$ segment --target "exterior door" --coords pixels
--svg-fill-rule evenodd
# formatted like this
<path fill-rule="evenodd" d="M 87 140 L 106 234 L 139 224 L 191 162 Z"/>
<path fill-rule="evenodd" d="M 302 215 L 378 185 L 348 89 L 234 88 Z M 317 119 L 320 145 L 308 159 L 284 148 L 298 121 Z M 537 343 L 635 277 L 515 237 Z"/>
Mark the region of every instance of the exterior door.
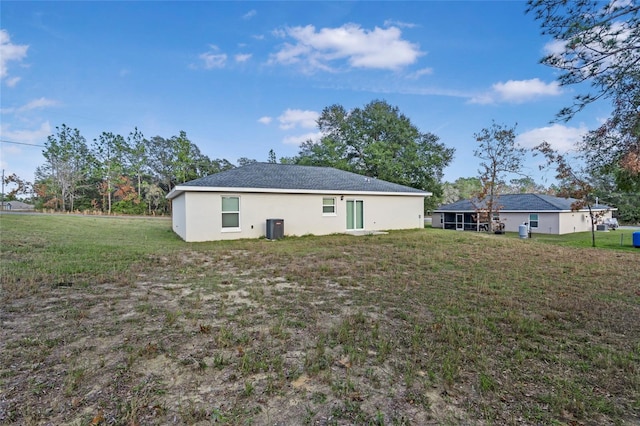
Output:
<path fill-rule="evenodd" d="M 456 230 L 463 230 L 464 228 L 464 215 L 462 214 L 456 214 Z"/>
<path fill-rule="evenodd" d="M 364 229 L 364 217 L 363 200 L 347 200 L 346 206 L 347 230 L 357 230 Z"/>

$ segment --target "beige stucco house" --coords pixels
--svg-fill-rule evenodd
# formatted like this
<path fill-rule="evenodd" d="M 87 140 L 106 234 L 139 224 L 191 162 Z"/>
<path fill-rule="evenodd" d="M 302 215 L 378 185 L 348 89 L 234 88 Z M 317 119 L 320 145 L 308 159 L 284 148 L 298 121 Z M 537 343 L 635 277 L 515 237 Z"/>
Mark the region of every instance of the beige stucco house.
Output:
<path fill-rule="evenodd" d="M 573 211 L 572 206 L 576 200 L 571 198 L 563 198 L 540 194 L 507 194 L 499 196 L 498 203 L 500 207 L 498 213 L 493 219 L 504 224 L 504 232 L 519 232 L 519 226 L 526 223 L 532 233 L 555 234 L 562 234 L 591 231 L 592 226 L 588 208 Z M 444 205 L 434 210 L 431 227 L 456 230 L 470 230 L 475 231 L 482 230 L 485 224 L 476 220 L 479 214 L 471 200 L 461 200 L 454 203 Z M 597 217 L 596 224 L 602 223 L 604 219 L 612 217 L 612 211 L 616 209 L 602 204 L 591 206 Z"/>
<path fill-rule="evenodd" d="M 172 202 L 172 228 L 183 240 L 190 242 L 265 237 L 276 219 L 284 235 L 321 235 L 350 232 L 357 233 L 385 230 L 420 228 L 424 226 L 423 209 L 425 197 L 432 193 L 332 168 L 268 163 L 254 163 L 177 185 L 167 196 Z"/>

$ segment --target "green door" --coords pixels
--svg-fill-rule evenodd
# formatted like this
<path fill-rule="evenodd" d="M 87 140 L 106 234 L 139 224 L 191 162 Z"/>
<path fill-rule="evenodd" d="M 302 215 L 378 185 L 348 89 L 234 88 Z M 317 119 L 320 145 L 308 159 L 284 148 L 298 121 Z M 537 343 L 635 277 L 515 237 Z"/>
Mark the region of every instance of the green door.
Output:
<path fill-rule="evenodd" d="M 347 230 L 353 230 L 364 229 L 363 200 L 347 200 L 347 206 L 346 204 L 347 212 Z"/>

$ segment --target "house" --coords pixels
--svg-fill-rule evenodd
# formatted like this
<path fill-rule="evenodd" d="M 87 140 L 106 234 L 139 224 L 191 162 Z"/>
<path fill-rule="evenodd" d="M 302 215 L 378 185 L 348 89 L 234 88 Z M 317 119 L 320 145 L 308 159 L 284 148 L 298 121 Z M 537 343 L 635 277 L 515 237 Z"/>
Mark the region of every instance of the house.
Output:
<path fill-rule="evenodd" d="M 497 199 L 498 213 L 494 215 L 493 220 L 504 224 L 504 232 L 518 232 L 520 225 L 527 224 L 532 233 L 556 234 L 591 231 L 591 221 L 587 207 L 573 212 L 571 205 L 578 200 L 570 198 L 563 198 L 540 194 L 503 194 Z M 432 227 L 457 230 L 470 230 L 477 231 L 486 229 L 487 219 L 478 221 L 478 211 L 471 200 L 461 200 L 454 203 L 444 205 L 434 210 L 432 218 Z M 597 223 L 601 223 L 605 218 L 611 218 L 613 208 L 600 204 L 593 205 L 591 210 L 598 213 Z"/>
<path fill-rule="evenodd" d="M 15 200 L 11 201 L 2 201 L 0 204 L 0 210 L 7 211 L 34 211 L 34 205 Z"/>
<path fill-rule="evenodd" d="M 332 168 L 268 163 L 254 163 L 177 185 L 166 197 L 172 201 L 172 228 L 181 238 L 188 242 L 267 237 L 268 226 L 273 226 L 273 219 L 279 219 L 282 235 L 322 235 L 347 232 L 364 233 L 380 230 L 423 228 L 424 198 L 432 193 Z"/>

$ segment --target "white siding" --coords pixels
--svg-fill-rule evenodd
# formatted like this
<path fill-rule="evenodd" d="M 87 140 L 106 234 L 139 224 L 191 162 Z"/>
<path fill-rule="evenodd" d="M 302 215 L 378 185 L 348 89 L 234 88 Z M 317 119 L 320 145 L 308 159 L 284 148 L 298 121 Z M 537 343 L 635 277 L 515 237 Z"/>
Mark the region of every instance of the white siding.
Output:
<path fill-rule="evenodd" d="M 174 232 L 179 235 L 182 239 L 187 240 L 186 213 L 186 198 L 185 194 L 182 194 L 171 200 L 172 206 L 172 227 Z"/>
<path fill-rule="evenodd" d="M 560 214 L 560 234 L 591 231 L 592 229 L 591 220 L 588 211 L 580 211 L 576 212 L 568 212 Z M 604 219 L 612 217 L 612 211 L 606 211 L 603 216 L 596 218 L 596 223 L 602 223 Z"/>
<path fill-rule="evenodd" d="M 266 219 L 284 219 L 284 234 L 289 236 L 310 234 L 322 235 L 346 232 L 346 203 L 347 199 L 364 200 L 364 231 L 419 228 L 423 227 L 423 196 L 367 195 L 343 195 L 341 200 L 341 194 L 307 194 L 229 193 L 197 191 L 199 192 L 185 192 L 173 199 L 173 229 L 180 237 L 189 242 L 262 237 L 266 235 Z M 240 230 L 233 232 L 223 230 L 221 226 L 221 198 L 224 195 L 240 196 Z M 326 197 L 336 197 L 336 215 L 322 215 L 322 199 Z"/>
<path fill-rule="evenodd" d="M 432 228 L 436 228 L 443 229 L 444 227 L 444 213 L 433 213 L 431 217 L 431 224 Z"/>
<path fill-rule="evenodd" d="M 531 212 L 538 215 L 538 227 L 530 229 L 532 233 L 557 234 L 558 232 L 558 212 Z M 525 223 L 529 223 L 530 217 L 530 213 L 528 212 L 500 212 L 500 219 L 505 225 L 505 232 L 519 232 L 519 226 Z"/>

